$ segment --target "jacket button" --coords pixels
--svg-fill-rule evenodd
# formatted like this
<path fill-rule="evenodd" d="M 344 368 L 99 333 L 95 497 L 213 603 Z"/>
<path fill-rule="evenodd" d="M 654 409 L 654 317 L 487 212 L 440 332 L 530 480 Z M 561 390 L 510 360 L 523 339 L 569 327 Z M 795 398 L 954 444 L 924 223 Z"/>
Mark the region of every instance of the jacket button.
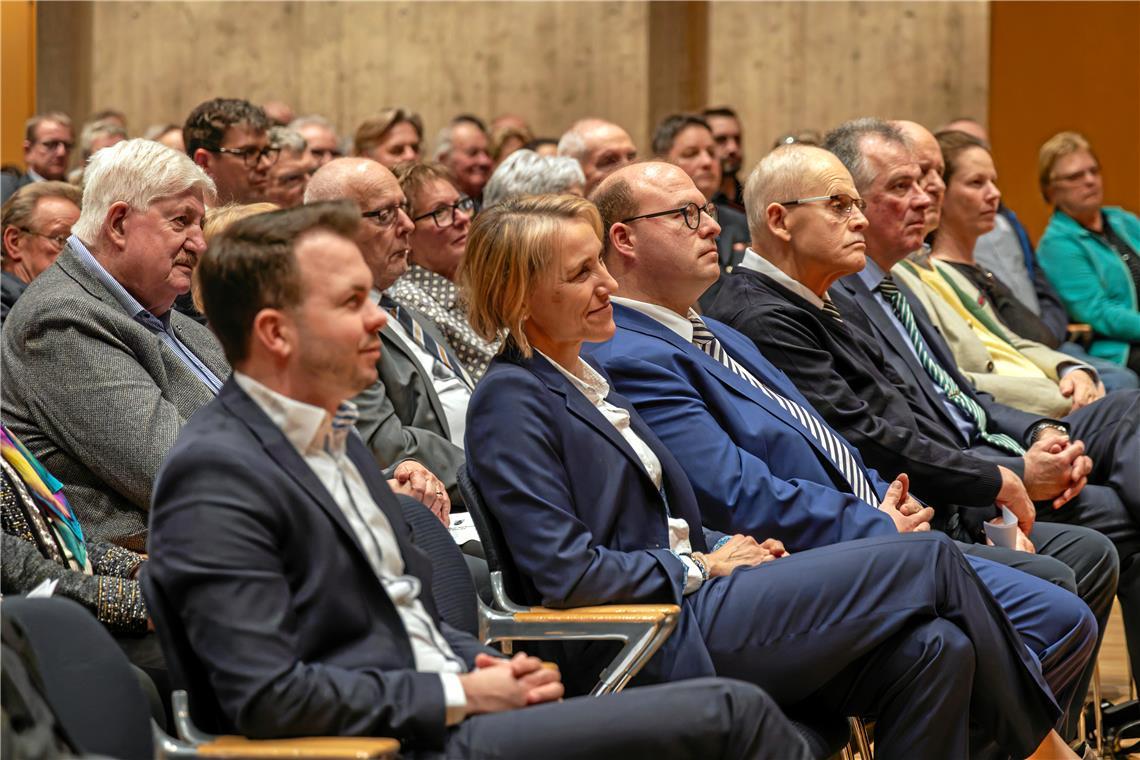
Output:
<path fill-rule="evenodd" d="M 987 361 L 986 366 L 986 372 L 993 372 L 994 370 L 994 363 L 991 361 Z"/>

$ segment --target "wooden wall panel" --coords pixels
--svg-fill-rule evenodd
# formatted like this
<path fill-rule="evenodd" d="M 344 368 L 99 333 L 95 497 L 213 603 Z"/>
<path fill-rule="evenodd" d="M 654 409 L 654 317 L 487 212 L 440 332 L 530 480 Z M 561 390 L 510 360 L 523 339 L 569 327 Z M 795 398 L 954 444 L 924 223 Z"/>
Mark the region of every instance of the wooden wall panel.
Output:
<path fill-rule="evenodd" d="M 4 93 L 4 106 L 0 123 L 0 164 L 23 167 L 25 121 L 34 113 L 36 72 L 35 67 L 36 22 L 35 3 L 31 0 L 0 3 L 0 32 L 2 36 L 0 47 L 0 88 Z"/>
<path fill-rule="evenodd" d="M 430 136 L 455 113 L 467 111 L 489 118 L 507 109 L 529 116 L 539 134 L 558 135 L 577 117 L 591 113 L 621 122 L 635 134 L 647 133 L 647 4 L 636 2 L 599 3 L 415 2 L 361 3 L 307 2 L 115 2 L 90 6 L 93 75 L 81 114 L 100 107 L 119 107 L 128 114 L 134 133 L 159 120 L 181 122 L 194 105 L 215 95 L 289 101 L 299 113 L 323 112 L 348 132 L 365 116 L 388 105 L 405 105 L 421 112 Z M 81 97 L 61 81 L 47 86 L 44 98 L 74 113 Z M 56 63 L 51 57 L 40 57 L 41 70 Z"/>
<path fill-rule="evenodd" d="M 1036 242 L 1044 230 L 1050 212 L 1040 194 L 1037 181 L 1037 155 L 1042 142 L 1063 129 L 1080 131 L 1092 142 L 1104 169 L 1106 203 L 1140 213 L 1140 2 L 1126 2 L 994 2 L 992 9 L 993 72 L 990 97 L 990 136 L 994 148 L 1000 186 L 1009 206 L 1014 208 Z"/>
<path fill-rule="evenodd" d="M 823 132 L 845 120 L 862 116 L 911 119 L 934 126 L 965 113 L 986 119 L 989 54 L 989 15 L 987 2 L 715 2 L 711 3 L 709 58 L 709 100 L 711 105 L 731 104 L 743 118 L 746 163 L 758 161 L 780 134 L 808 128 Z"/>

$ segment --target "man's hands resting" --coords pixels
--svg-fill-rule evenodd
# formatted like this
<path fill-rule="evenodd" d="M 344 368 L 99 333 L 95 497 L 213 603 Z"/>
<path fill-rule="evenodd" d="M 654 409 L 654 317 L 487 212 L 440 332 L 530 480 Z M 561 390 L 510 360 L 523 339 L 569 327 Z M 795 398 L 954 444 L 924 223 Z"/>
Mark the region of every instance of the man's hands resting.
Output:
<path fill-rule="evenodd" d="M 1087 483 L 1087 477 L 1092 468 L 1092 460 L 1084 454 L 1085 448 L 1082 441 L 1072 441 L 1061 432 L 1047 428 L 1024 456 L 1025 467 L 1024 484 L 1030 499 L 1034 501 L 1053 499 L 1053 509 L 1058 509 L 1078 494 Z"/>
<path fill-rule="evenodd" d="M 935 513 L 931 507 L 924 507 L 909 495 L 909 476 L 902 472 L 891 484 L 879 508 L 889 515 L 900 533 L 930 531 L 930 521 Z"/>
<path fill-rule="evenodd" d="M 710 578 L 727 576 L 740 567 L 752 567 L 790 554 L 778 539 L 768 539 L 759 543 L 752 537 L 736 533 L 722 547 L 713 552 L 705 554 L 697 552 L 692 555 L 705 563 Z"/>
<path fill-rule="evenodd" d="M 414 460 L 409 459 L 402 462 L 395 468 L 392 479 L 387 481 L 393 492 L 410 496 L 427 506 L 445 526 L 450 526 L 450 499 L 442 482 L 422 464 Z"/>
<path fill-rule="evenodd" d="M 516 709 L 530 705 L 561 699 L 564 692 L 559 671 L 544 668 L 541 660 L 521 652 L 508 659 L 499 658 L 483 653 L 477 654 L 474 661 L 475 669 L 459 676 L 466 696 L 468 715 L 499 712 Z"/>

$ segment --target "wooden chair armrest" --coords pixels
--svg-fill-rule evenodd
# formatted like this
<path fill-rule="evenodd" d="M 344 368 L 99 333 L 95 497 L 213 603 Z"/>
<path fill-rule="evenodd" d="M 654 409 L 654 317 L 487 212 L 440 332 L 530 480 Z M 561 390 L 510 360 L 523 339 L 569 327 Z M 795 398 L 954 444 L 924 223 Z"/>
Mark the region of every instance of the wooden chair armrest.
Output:
<path fill-rule="evenodd" d="M 526 611 L 513 614 L 513 619 L 517 622 L 557 623 L 562 622 L 638 622 L 651 623 L 658 622 L 667 617 L 679 614 L 680 608 L 676 605 L 656 604 L 634 605 L 615 604 L 564 609 L 554 609 L 542 607 L 533 607 Z"/>
<path fill-rule="evenodd" d="M 294 758 L 298 760 L 375 760 L 396 756 L 400 748 L 399 741 L 390 738 L 348 737 L 309 737 L 269 740 L 253 740 L 238 736 L 219 736 L 213 741 L 197 745 L 195 749 L 199 756 L 232 760 L 256 760 L 286 758 Z"/>
<path fill-rule="evenodd" d="M 1067 331 L 1069 335 L 1084 335 L 1092 333 L 1091 325 L 1084 323 L 1069 323 L 1067 327 Z"/>

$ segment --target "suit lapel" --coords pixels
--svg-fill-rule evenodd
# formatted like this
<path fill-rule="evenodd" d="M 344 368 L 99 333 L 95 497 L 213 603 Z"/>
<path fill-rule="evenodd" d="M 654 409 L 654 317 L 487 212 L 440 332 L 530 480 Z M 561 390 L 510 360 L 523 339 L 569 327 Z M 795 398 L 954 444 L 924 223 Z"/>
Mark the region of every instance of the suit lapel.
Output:
<path fill-rule="evenodd" d="M 262 445 L 268 455 L 326 514 L 367 563 L 367 556 L 339 507 L 314 472 L 280 430 L 231 377 L 224 385 L 218 397 L 234 416 L 243 421 Z"/>
<path fill-rule="evenodd" d="M 393 317 L 381 331 L 381 336 L 385 343 L 385 350 L 390 348 L 395 350 L 416 367 L 425 388 L 430 406 L 444 433 L 444 437 L 451 437 L 447 417 L 433 383 L 433 375 L 430 368 L 425 368 L 419 361 L 414 351 L 409 348 L 405 339 L 397 334 L 392 327 Z M 380 361 L 384 361 L 383 352 Z M 407 341 L 413 340 L 409 335 Z"/>
<path fill-rule="evenodd" d="M 646 481 L 653 490 L 657 490 L 640 458 L 618 431 L 586 397 L 576 388 L 571 387 L 570 381 L 544 357 L 536 355 L 524 365 L 554 392 L 563 397 L 568 411 L 588 425 L 605 438 L 623 454 Z"/>

